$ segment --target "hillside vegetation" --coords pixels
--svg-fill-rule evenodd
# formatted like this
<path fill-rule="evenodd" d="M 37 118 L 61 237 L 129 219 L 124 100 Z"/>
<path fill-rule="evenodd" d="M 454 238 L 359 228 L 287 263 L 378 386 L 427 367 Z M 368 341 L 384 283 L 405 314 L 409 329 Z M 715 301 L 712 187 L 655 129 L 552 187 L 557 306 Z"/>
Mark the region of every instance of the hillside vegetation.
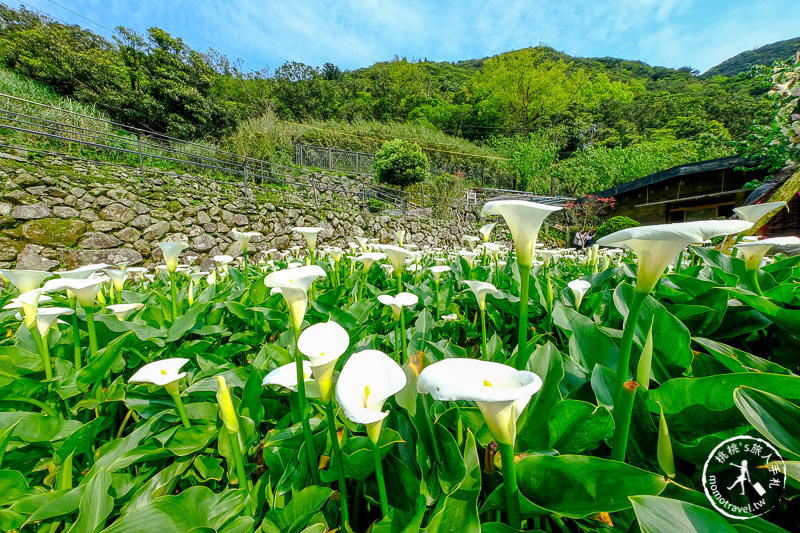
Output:
<path fill-rule="evenodd" d="M 731 77 L 748 71 L 754 67 L 761 65 L 769 65 L 776 61 L 787 60 L 791 58 L 800 48 L 800 37 L 798 37 L 773 43 L 751 50 L 740 53 L 733 57 L 711 68 L 702 75 L 705 78 L 716 76 L 724 76 Z"/>
<path fill-rule="evenodd" d="M 616 58 L 575 58 L 546 47 L 528 48 L 485 58 L 449 63 L 399 58 L 347 72 L 328 62 L 319 68 L 290 61 L 272 71 L 243 72 L 236 64 L 212 49 L 205 53 L 190 49 L 180 38 L 154 27 L 144 35 L 119 27 L 112 42 L 81 27 L 46 19 L 31 11 L 0 6 L 0 66 L 49 88 L 50 94 L 76 101 L 119 122 L 188 140 L 202 140 L 241 154 L 290 163 L 296 142 L 375 153 L 383 142 L 397 138 L 413 140 L 421 146 L 435 169 L 507 176 L 513 186 L 537 192 L 576 195 L 612 185 L 682 163 L 729 155 L 735 142 L 746 140 L 755 116 L 765 116 L 770 106 L 760 80 L 743 76 L 702 79 L 689 69 L 669 69 Z"/>

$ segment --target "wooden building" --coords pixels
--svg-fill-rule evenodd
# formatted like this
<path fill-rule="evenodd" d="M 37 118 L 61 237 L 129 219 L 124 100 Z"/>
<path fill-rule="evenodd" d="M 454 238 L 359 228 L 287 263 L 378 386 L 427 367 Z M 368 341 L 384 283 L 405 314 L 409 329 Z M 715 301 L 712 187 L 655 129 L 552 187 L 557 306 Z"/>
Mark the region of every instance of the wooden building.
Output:
<path fill-rule="evenodd" d="M 757 166 L 753 161 L 738 157 L 728 157 L 677 166 L 594 194 L 601 197 L 614 197 L 616 201 L 613 216 L 627 216 L 645 225 L 731 217 L 733 208 L 743 205 L 750 191 L 743 189 L 744 184 L 755 179 L 761 179 L 765 176 L 762 170 L 743 171 L 737 168 Z"/>

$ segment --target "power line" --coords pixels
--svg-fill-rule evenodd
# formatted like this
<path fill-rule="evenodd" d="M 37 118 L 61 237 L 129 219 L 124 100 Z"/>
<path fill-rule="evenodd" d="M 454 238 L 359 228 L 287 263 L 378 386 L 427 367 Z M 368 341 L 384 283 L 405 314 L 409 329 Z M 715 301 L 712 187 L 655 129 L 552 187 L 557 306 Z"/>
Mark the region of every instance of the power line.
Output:
<path fill-rule="evenodd" d="M 50 3 L 68 11 L 93 24 L 114 33 L 115 30 L 111 29 L 83 15 L 56 2 L 52 0 L 46 0 Z"/>

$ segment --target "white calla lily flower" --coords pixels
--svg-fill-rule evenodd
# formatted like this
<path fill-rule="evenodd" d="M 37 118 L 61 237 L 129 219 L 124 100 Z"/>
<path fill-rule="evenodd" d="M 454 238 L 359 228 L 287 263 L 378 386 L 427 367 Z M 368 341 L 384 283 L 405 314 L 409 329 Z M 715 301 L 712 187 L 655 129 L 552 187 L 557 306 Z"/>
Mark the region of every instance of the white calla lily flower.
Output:
<path fill-rule="evenodd" d="M 418 303 L 419 299 L 415 294 L 407 292 L 402 292 L 393 297 L 385 294 L 377 296 L 379 302 L 380 302 L 391 307 L 393 314 L 395 320 L 399 320 L 403 307 L 413 307 Z"/>
<path fill-rule="evenodd" d="M 147 364 L 138 369 L 129 379 L 129 383 L 147 383 L 159 386 L 165 386 L 179 380 L 185 376 L 187 372 L 180 372 L 180 369 L 190 360 L 185 358 L 168 358 Z"/>
<path fill-rule="evenodd" d="M 394 273 L 401 273 L 403 269 L 403 265 L 405 260 L 413 256 L 412 252 L 402 247 L 390 245 L 384 245 L 379 248 L 389 260 L 394 268 Z"/>
<path fill-rule="evenodd" d="M 583 298 L 586 293 L 591 287 L 591 283 L 585 280 L 578 279 L 576 280 L 570 281 L 567 285 L 573 293 L 575 300 L 575 308 L 577 311 L 580 307 Z"/>
<path fill-rule="evenodd" d="M 278 386 L 297 392 L 298 383 L 297 379 L 296 364 L 292 362 L 276 368 L 270 372 L 263 378 L 262 383 L 263 386 L 272 385 Z M 310 361 L 305 360 L 302 362 L 304 379 L 305 383 L 313 382 L 313 374 L 312 365 Z"/>
<path fill-rule="evenodd" d="M 260 232 L 253 231 L 247 232 L 243 232 L 236 229 L 232 229 L 231 233 L 236 241 L 242 248 L 243 252 L 247 252 L 250 240 L 258 237 L 262 235 Z"/>
<path fill-rule="evenodd" d="M 438 283 L 442 274 L 445 272 L 448 272 L 452 270 L 450 266 L 444 265 L 436 265 L 429 268 L 428 270 L 433 273 L 435 282 Z"/>
<path fill-rule="evenodd" d="M 735 245 L 745 263 L 747 270 L 757 270 L 760 266 L 764 256 L 773 246 L 796 246 L 800 245 L 800 238 L 792 236 L 788 237 L 778 237 L 765 239 L 756 241 L 744 242 Z"/>
<path fill-rule="evenodd" d="M 513 445 L 516 437 L 516 422 L 531 398 L 542 386 L 542 380 L 537 374 L 527 371 L 519 371 L 508 365 L 481 360 L 461 358 L 452 358 L 442 360 L 424 368 L 420 374 L 417 384 L 418 391 L 423 394 L 430 393 L 434 399 L 441 401 L 474 401 L 481 411 L 493 436 L 498 443 Z"/>
<path fill-rule="evenodd" d="M 49 287 L 48 290 L 56 291 L 66 289 L 72 292 L 83 307 L 91 308 L 100 290 L 102 284 L 110 279 L 104 276 L 95 276 L 83 279 L 68 279 L 54 280 L 58 282 Z"/>
<path fill-rule="evenodd" d="M 545 267 L 549 266 L 551 262 L 559 253 L 555 250 L 547 250 L 543 249 L 538 251 L 542 257 L 543 263 Z"/>
<path fill-rule="evenodd" d="M 786 206 L 786 202 L 781 201 L 779 202 L 770 202 L 744 206 L 734 208 L 734 212 L 738 215 L 739 219 L 755 223 L 765 216 L 774 211 Z"/>
<path fill-rule="evenodd" d="M 313 325 L 305 329 L 301 334 L 298 340 L 298 350 L 309 358 L 311 365 L 312 375 L 318 386 L 323 401 L 327 403 L 331 398 L 333 391 L 333 374 L 336 363 L 348 348 L 350 340 L 347 331 L 336 322 L 330 321 Z"/>
<path fill-rule="evenodd" d="M 317 277 L 326 277 L 325 271 L 317 265 L 310 265 L 291 269 L 286 269 L 270 273 L 264 278 L 264 284 L 268 287 L 279 289 L 289 307 L 291 323 L 296 330 L 300 331 L 308 303 L 308 289 Z"/>
<path fill-rule="evenodd" d="M 144 307 L 144 303 L 125 303 L 123 304 L 119 304 L 107 305 L 105 309 L 112 313 L 121 321 L 125 321 L 131 312 L 140 310 Z"/>
<path fill-rule="evenodd" d="M 373 443 L 377 443 L 383 421 L 389 413 L 381 410 L 387 399 L 404 388 L 407 379 L 404 371 L 394 360 L 379 350 L 365 350 L 351 355 L 343 367 L 336 385 L 336 399 L 348 419 L 357 424 L 366 424 L 368 436 Z"/>
<path fill-rule="evenodd" d="M 532 263 L 535 246 L 539 231 L 544 220 L 548 215 L 563 208 L 538 203 L 519 200 L 497 200 L 487 202 L 482 209 L 482 213 L 489 215 L 501 215 L 510 229 L 515 245 L 518 263 L 523 266 L 530 267 Z"/>
<path fill-rule="evenodd" d="M 158 244 L 163 253 L 165 263 L 169 272 L 173 272 L 177 269 L 179 254 L 185 249 L 189 247 L 189 245 L 185 243 L 167 242 L 162 242 Z"/>
<path fill-rule="evenodd" d="M 465 280 L 462 282 L 470 287 L 468 288 L 472 291 L 481 310 L 486 310 L 486 296 L 490 294 L 494 294 L 498 292 L 498 289 L 491 283 L 474 280 Z"/>
<path fill-rule="evenodd" d="M 496 222 L 492 222 L 484 225 L 479 229 L 479 231 L 483 237 L 484 243 L 489 242 L 489 238 L 493 229 L 496 225 Z"/>
<path fill-rule="evenodd" d="M 363 272 L 368 272 L 374 262 L 384 259 L 387 256 L 381 252 L 365 252 L 358 256 L 354 260 L 363 264 Z"/>
<path fill-rule="evenodd" d="M 474 261 L 478 254 L 474 252 L 465 250 L 458 251 L 459 256 L 464 258 L 468 265 L 471 270 L 474 266 Z"/>
<path fill-rule="evenodd" d="M 476 244 L 480 242 L 481 240 L 479 237 L 471 235 L 464 235 L 461 239 L 462 242 L 466 242 L 468 246 L 469 246 L 471 250 L 474 250 Z"/>
<path fill-rule="evenodd" d="M 307 245 L 309 252 L 313 255 L 316 245 L 318 238 L 318 234 L 324 229 L 317 227 L 295 227 L 291 230 L 298 233 L 302 235 Z"/>
<path fill-rule="evenodd" d="M 128 274 L 127 270 L 119 269 L 105 269 L 104 271 L 111 281 L 115 291 L 120 295 L 123 289 L 125 281 L 127 280 Z"/>
<path fill-rule="evenodd" d="M 46 338 L 51 328 L 62 315 L 70 315 L 74 313 L 74 310 L 70 308 L 54 307 L 49 307 L 47 308 L 39 308 L 36 317 L 36 325 L 41 337 Z"/>
<path fill-rule="evenodd" d="M 600 238 L 597 243 L 603 246 L 620 247 L 633 251 L 637 255 L 638 272 L 635 290 L 644 293 L 650 293 L 658 282 L 663 272 L 685 247 L 691 244 L 701 243 L 713 237 L 739 233 L 752 227 L 752 222 L 737 220 L 710 220 L 635 227 L 622 230 Z"/>
<path fill-rule="evenodd" d="M 40 287 L 41 283 L 48 277 L 52 275 L 50 272 L 36 270 L 2 269 L 0 272 L 6 278 L 17 288 L 20 294 L 31 291 Z"/>
<path fill-rule="evenodd" d="M 56 274 L 62 278 L 75 279 L 85 279 L 96 273 L 96 272 L 110 267 L 110 265 L 103 263 L 93 264 L 85 265 L 69 271 L 57 271 Z"/>
<path fill-rule="evenodd" d="M 38 313 L 38 306 L 42 293 L 42 289 L 33 289 L 20 294 L 17 300 L 20 302 L 26 326 L 31 329 L 36 322 Z"/>

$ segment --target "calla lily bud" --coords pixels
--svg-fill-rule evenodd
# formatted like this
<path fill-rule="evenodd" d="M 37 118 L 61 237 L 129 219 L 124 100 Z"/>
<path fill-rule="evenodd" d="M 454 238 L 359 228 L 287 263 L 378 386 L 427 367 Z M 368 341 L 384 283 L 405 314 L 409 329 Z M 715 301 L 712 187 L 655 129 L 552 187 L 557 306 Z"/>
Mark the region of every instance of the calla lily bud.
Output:
<path fill-rule="evenodd" d="M 216 395 L 220 410 L 219 413 L 224 425 L 228 431 L 235 434 L 239 432 L 239 423 L 237 414 L 235 410 L 231 396 L 224 376 L 219 375 L 217 378 L 219 389 Z"/>

